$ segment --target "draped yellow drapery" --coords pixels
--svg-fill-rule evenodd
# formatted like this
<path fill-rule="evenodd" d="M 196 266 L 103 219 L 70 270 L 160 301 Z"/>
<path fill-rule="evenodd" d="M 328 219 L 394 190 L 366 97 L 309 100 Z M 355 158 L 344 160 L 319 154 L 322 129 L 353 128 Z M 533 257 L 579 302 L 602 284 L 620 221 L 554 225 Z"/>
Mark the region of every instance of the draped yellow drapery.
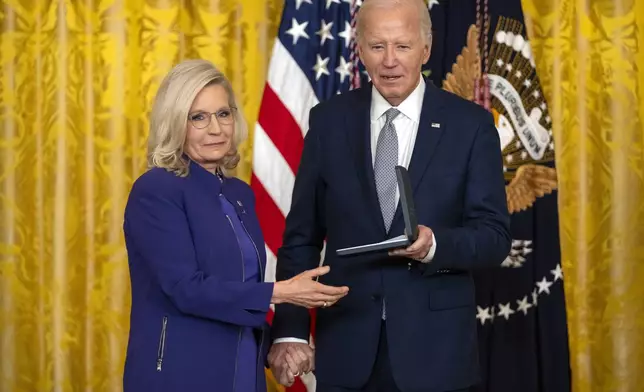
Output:
<path fill-rule="evenodd" d="M 121 391 L 122 367 L 127 339 L 129 308 L 129 276 L 122 234 L 123 210 L 130 185 L 145 168 L 147 117 L 152 99 L 161 78 L 181 58 L 203 58 L 211 60 L 229 76 L 241 100 L 248 121 L 252 124 L 257 114 L 271 50 L 284 0 L 182 0 L 1 0 L 0 5 L 0 222 L 0 391 Z M 251 143 L 246 143 L 238 175 L 248 181 L 250 172 Z"/>
<path fill-rule="evenodd" d="M 196 57 L 211 59 L 230 76 L 251 125 L 257 114 L 267 66 L 283 0 L 108 0 L 0 0 L 0 295 L 0 391 L 120 391 L 122 364 L 127 335 L 129 304 L 129 282 L 121 231 L 122 211 L 130 184 L 145 168 L 146 115 L 160 78 L 178 59 Z M 644 105 L 644 0 L 524 0 L 538 69 L 551 107 L 556 140 L 560 192 L 562 251 L 566 278 L 573 378 L 576 391 L 637 391 L 644 383 L 644 223 L 643 127 Z M 237 174 L 246 181 L 249 177 L 252 142 L 244 145 L 244 158 Z"/>
<path fill-rule="evenodd" d="M 634 392 L 644 390 L 644 238 L 644 0 L 523 0 L 523 7 L 531 27 L 529 31 L 539 73 L 552 113 L 560 188 L 559 199 L 562 258 L 564 269 L 574 392 L 601 391 Z"/>

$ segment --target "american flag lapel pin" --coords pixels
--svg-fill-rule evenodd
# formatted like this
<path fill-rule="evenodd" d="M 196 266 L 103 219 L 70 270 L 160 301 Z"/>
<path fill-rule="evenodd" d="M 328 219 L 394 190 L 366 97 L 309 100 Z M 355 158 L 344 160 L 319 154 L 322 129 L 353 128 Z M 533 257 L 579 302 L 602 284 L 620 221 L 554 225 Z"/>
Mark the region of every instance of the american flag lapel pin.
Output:
<path fill-rule="evenodd" d="M 441 124 L 440 126 L 440 123 L 432 123 L 431 126 L 433 128 L 440 128 Z"/>

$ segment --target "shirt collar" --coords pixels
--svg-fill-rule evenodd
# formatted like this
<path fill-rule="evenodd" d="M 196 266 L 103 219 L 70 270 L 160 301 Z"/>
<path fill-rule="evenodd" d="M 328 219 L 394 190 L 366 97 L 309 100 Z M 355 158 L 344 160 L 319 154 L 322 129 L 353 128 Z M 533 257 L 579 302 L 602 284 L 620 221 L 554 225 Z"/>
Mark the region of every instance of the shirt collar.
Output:
<path fill-rule="evenodd" d="M 396 107 L 400 112 L 408 118 L 419 124 L 426 84 L 421 74 L 418 85 L 412 92 L 401 104 Z M 372 87 L 372 94 L 370 114 L 371 121 L 376 121 L 389 109 L 393 107 L 378 91 L 373 85 Z"/>

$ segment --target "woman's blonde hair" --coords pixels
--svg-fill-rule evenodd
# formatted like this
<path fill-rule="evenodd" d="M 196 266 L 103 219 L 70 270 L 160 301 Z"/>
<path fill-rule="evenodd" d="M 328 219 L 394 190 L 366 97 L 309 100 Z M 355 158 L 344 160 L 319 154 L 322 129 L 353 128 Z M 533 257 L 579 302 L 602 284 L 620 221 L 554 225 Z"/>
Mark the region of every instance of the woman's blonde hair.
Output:
<path fill-rule="evenodd" d="M 241 108 L 237 104 L 231 84 L 222 72 L 217 69 L 211 62 L 204 60 L 187 60 L 178 64 L 166 75 L 157 92 L 151 114 L 148 142 L 148 166 L 163 168 L 180 176 L 187 176 L 189 168 L 189 161 L 184 155 L 184 146 L 186 138 L 189 112 L 195 98 L 204 87 L 212 85 L 221 85 L 227 91 L 229 98 L 229 106 L 233 108 L 234 122 L 233 141 L 231 151 L 221 161 L 218 168 L 227 176 L 237 165 L 240 159 L 238 147 L 247 137 L 248 130 Z"/>

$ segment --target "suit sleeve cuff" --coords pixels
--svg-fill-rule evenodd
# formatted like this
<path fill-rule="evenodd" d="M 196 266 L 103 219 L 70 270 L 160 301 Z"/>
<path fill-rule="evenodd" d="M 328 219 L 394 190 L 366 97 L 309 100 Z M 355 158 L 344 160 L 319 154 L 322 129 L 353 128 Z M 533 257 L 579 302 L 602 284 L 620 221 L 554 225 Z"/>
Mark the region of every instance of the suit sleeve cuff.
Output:
<path fill-rule="evenodd" d="M 284 343 L 290 342 L 291 343 L 300 343 L 309 344 L 309 342 L 305 340 L 297 338 L 291 337 L 286 337 L 284 338 L 278 338 L 273 341 L 273 344 Z"/>
<path fill-rule="evenodd" d="M 437 243 L 436 245 L 436 241 L 433 231 L 432 233 L 432 245 L 428 253 L 421 261 L 421 263 L 429 263 L 433 258 L 436 251 Z"/>

